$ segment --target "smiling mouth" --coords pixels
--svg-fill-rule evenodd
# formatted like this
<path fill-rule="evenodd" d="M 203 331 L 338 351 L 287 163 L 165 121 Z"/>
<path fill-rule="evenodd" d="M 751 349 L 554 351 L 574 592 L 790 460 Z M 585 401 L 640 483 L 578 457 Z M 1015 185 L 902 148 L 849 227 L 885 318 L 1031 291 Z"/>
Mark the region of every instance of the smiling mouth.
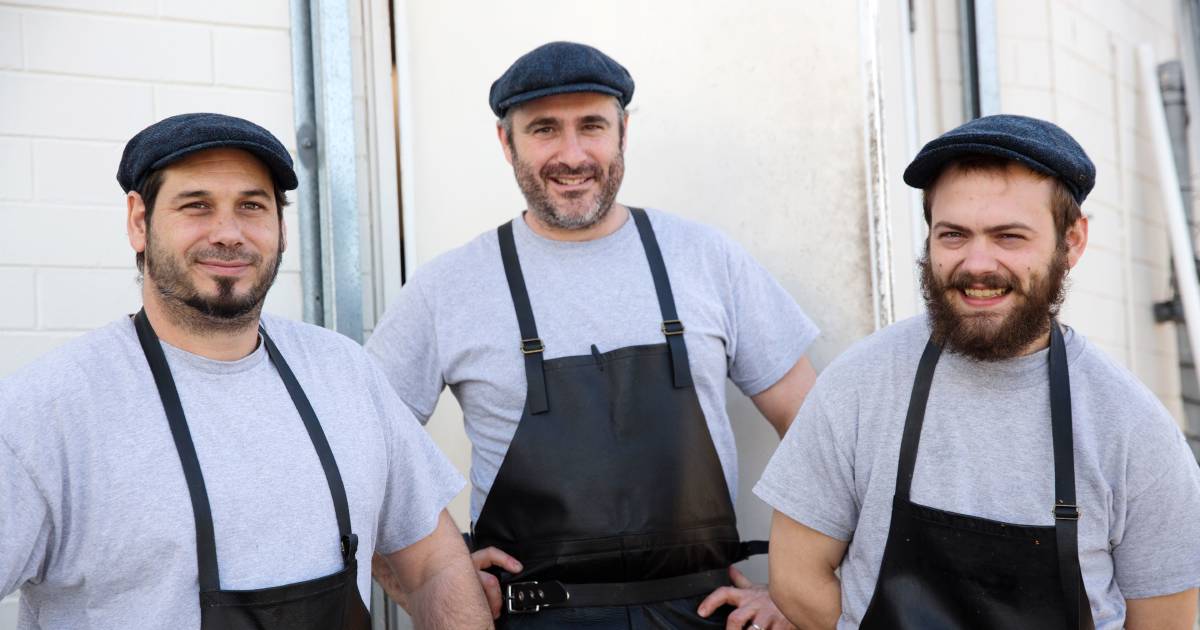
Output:
<path fill-rule="evenodd" d="M 590 176 L 566 177 L 559 177 L 550 177 L 549 179 L 556 184 L 567 187 L 578 186 L 594 179 Z"/>
<path fill-rule="evenodd" d="M 978 299 L 989 299 L 999 297 L 1008 293 L 1012 289 L 1004 288 L 990 288 L 986 289 L 974 288 L 966 288 L 961 291 L 968 297 Z"/>

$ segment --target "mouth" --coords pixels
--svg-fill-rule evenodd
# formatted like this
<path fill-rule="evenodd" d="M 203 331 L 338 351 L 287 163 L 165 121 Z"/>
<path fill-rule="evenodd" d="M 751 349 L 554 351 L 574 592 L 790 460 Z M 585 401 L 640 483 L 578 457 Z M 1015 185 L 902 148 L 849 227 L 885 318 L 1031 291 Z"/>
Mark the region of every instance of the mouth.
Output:
<path fill-rule="evenodd" d="M 200 268 L 213 275 L 230 276 L 235 276 L 240 275 L 251 267 L 250 263 L 243 261 L 205 260 L 201 260 L 196 263 Z"/>
<path fill-rule="evenodd" d="M 958 292 L 966 304 L 973 307 L 989 307 L 998 304 L 1004 300 L 1011 291 L 1011 288 L 990 288 L 969 287 L 958 289 Z"/>
<path fill-rule="evenodd" d="M 557 189 L 563 192 L 572 192 L 586 189 L 595 181 L 595 177 L 591 175 L 582 175 L 580 176 L 552 176 L 547 178 L 554 186 Z"/>

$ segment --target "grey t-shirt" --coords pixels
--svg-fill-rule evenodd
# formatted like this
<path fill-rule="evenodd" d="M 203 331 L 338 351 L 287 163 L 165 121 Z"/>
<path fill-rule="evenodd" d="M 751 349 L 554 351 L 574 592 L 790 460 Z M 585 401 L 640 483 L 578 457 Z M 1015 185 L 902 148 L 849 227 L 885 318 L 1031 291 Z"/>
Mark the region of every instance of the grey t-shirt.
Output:
<path fill-rule="evenodd" d="M 1065 332 L 1072 397 L 1077 500 L 1081 510 L 1078 554 L 1097 630 L 1120 629 L 1124 624 L 1125 598 L 1142 598 L 1179 592 L 1200 585 L 1200 473 L 1181 432 L 1159 401 L 1134 377 L 1068 327 Z M 841 569 L 843 613 L 838 628 L 857 628 L 873 594 L 889 527 L 901 436 L 916 367 L 929 334 L 925 317 L 918 316 L 887 328 L 856 344 L 823 372 L 754 491 L 777 510 L 800 523 L 849 544 Z M 949 352 L 942 354 L 934 375 L 911 492 L 912 502 L 931 507 L 1010 523 L 1051 526 L 1054 477 L 1049 404 L 1047 349 L 1024 357 L 997 363 L 979 363 Z"/>
<path fill-rule="evenodd" d="M 464 410 L 466 432 L 473 446 L 471 470 L 471 519 L 476 520 L 522 415 L 526 394 L 526 379 L 517 320 L 501 261 L 496 231 L 491 230 L 428 263 L 412 276 L 365 346 L 379 360 L 393 386 L 419 419 L 428 420 L 444 387 L 448 384 Z M 727 376 L 747 395 L 754 395 L 774 384 L 798 361 L 819 332 L 789 294 L 740 247 L 714 229 L 670 214 L 649 210 L 649 216 L 664 257 L 685 337 L 698 397 L 723 466 L 731 494 L 738 487 L 735 439 L 725 407 Z M 519 215 L 513 222 L 516 245 L 546 359 L 590 353 L 592 343 L 602 352 L 633 345 L 663 343 L 662 318 L 642 243 L 632 218 L 605 238 L 580 243 L 540 238 Z"/>
<path fill-rule="evenodd" d="M 0 595 L 21 588 L 20 628 L 199 628 L 199 612 L 195 531 L 191 502 L 162 405 L 130 318 L 124 318 L 72 341 L 0 382 Z M 210 360 L 164 344 L 203 473 L 212 510 L 222 589 L 249 589 L 285 585 L 342 570 L 335 516 L 323 469 L 294 405 L 262 345 L 244 359 L 227 362 Z M 357 582 L 364 601 L 369 603 L 371 554 L 401 549 L 432 533 L 438 515 L 465 483 L 398 399 L 374 363 L 355 342 L 324 329 L 267 316 L 262 322 L 303 386 L 327 436 L 347 491 L 352 528 L 359 538 Z"/>

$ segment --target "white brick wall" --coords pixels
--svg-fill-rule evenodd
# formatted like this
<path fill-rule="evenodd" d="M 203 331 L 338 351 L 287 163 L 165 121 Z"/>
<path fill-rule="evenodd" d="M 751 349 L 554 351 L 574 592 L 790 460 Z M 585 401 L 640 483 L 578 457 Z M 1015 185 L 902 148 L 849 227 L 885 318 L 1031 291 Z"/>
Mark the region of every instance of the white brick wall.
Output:
<path fill-rule="evenodd" d="M 0 189 L 0 293 L 10 298 L 0 313 L 0 378 L 63 341 L 138 308 L 141 298 L 124 226 L 125 201 L 114 177 L 123 145 L 134 133 L 162 117 L 190 111 L 214 111 L 243 116 L 264 125 L 294 149 L 288 0 L 194 2 L 187 0 L 24 0 L 19 3 L 0 2 Z M 285 212 L 291 246 L 277 285 L 268 299 L 268 310 L 292 317 L 300 317 L 299 244 L 294 206 Z"/>

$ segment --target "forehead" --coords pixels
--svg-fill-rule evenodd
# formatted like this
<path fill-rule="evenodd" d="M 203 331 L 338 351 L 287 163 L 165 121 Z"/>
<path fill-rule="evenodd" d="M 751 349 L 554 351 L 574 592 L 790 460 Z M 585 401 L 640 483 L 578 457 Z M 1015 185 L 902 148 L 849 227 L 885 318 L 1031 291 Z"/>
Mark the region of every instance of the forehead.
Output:
<path fill-rule="evenodd" d="M 1052 204 L 1054 181 L 1017 164 L 1010 164 L 1001 169 L 962 169 L 951 166 L 940 175 L 932 189 L 931 222 L 948 221 L 962 225 L 992 225 L 1017 221 L 1032 225 L 1053 225 Z"/>
<path fill-rule="evenodd" d="M 599 115 L 615 119 L 618 108 L 616 97 L 595 92 L 576 92 L 547 96 L 521 104 L 512 110 L 513 121 L 523 121 L 546 116 L 563 119 L 594 115 Z"/>
<path fill-rule="evenodd" d="M 258 158 L 245 150 L 223 147 L 200 151 L 186 156 L 165 168 L 163 186 L 183 186 L 191 184 L 205 183 L 211 186 L 222 182 L 253 183 L 269 191 L 273 188 L 272 180 L 269 168 Z"/>

